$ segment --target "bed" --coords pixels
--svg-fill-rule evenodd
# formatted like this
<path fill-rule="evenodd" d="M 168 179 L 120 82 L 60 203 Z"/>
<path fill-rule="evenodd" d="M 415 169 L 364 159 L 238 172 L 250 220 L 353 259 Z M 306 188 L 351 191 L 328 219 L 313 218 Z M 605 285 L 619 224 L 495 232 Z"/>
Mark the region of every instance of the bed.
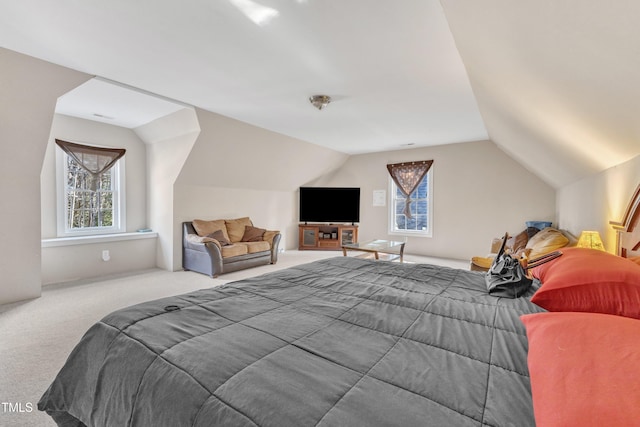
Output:
<path fill-rule="evenodd" d="M 522 299 L 498 298 L 487 294 L 483 273 L 423 264 L 403 264 L 346 257 L 327 259 L 209 289 L 140 304 L 109 314 L 86 333 L 37 405 L 61 426 L 506 426 L 631 425 L 640 419 L 640 390 L 637 379 L 640 362 L 640 267 L 628 259 L 589 249 L 568 248 L 560 258 L 534 269 L 535 283 Z"/>
<path fill-rule="evenodd" d="M 38 405 L 61 425 L 148 426 L 198 426 L 211 425 L 252 426 L 447 425 L 467 426 L 490 425 L 534 425 L 526 362 L 527 339 L 519 315 L 543 311 L 525 299 L 505 299 L 488 296 L 481 273 L 420 264 L 402 264 L 347 257 L 336 257 L 209 289 L 134 306 L 109 315 L 89 330 Z"/>

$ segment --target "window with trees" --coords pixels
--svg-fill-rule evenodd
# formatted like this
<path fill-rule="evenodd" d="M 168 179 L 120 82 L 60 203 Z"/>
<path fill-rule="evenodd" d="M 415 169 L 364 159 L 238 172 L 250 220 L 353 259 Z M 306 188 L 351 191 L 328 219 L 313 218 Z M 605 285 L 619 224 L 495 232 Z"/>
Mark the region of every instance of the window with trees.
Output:
<path fill-rule="evenodd" d="M 124 149 L 116 149 L 88 146 L 55 140 L 61 149 L 59 153 L 59 161 L 58 234 L 65 236 L 91 234 L 107 234 L 125 231 L 124 220 L 124 181 L 123 177 Z"/>
<path fill-rule="evenodd" d="M 431 168 L 432 160 L 423 162 L 413 162 L 406 164 L 388 165 L 390 176 L 390 199 L 389 230 L 391 234 L 415 235 L 428 237 L 432 236 L 432 214 L 433 210 L 432 195 L 432 172 Z"/>

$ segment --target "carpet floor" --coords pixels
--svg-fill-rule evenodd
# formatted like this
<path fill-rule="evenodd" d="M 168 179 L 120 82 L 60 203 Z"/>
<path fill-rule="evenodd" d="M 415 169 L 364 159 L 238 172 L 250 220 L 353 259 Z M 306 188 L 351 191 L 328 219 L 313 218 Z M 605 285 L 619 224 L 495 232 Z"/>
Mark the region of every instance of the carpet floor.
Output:
<path fill-rule="evenodd" d="M 280 253 L 278 264 L 253 268 L 220 276 L 214 279 L 198 273 L 181 271 L 172 272 L 156 269 L 119 276 L 44 286 L 41 298 L 0 306 L 0 426 L 23 427 L 46 427 L 56 425 L 49 416 L 37 410 L 36 404 L 66 360 L 68 355 L 89 327 L 112 311 L 141 302 L 184 293 L 258 275 L 327 257 L 338 256 L 337 252 L 309 251 L 293 251 Z M 424 262 L 466 269 L 469 262 L 406 255 L 405 260 L 409 262 Z"/>

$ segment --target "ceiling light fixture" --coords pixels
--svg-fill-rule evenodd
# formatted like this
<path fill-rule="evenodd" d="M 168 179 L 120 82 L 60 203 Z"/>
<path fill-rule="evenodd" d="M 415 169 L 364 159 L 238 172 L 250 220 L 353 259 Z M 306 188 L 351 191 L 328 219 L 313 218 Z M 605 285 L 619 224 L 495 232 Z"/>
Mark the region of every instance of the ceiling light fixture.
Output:
<path fill-rule="evenodd" d="M 325 95 L 314 95 L 309 98 L 309 100 L 312 105 L 321 110 L 327 105 L 331 102 L 331 98 L 329 96 Z"/>

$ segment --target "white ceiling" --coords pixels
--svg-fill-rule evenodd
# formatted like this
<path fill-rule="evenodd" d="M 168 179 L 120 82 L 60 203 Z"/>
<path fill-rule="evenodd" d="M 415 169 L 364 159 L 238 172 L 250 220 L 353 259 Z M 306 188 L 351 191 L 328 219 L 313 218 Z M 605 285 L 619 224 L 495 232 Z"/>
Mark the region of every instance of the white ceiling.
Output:
<path fill-rule="evenodd" d="M 56 113 L 97 121 L 128 128 L 135 128 L 185 108 L 185 105 L 150 94 L 97 77 L 83 84 L 59 98 L 56 107 Z"/>
<path fill-rule="evenodd" d="M 150 108 L 125 109 L 119 101 L 114 109 L 110 82 L 133 87 L 143 92 L 231 117 L 261 127 L 350 154 L 489 139 L 547 183 L 557 189 L 640 155 L 640 40 L 640 0 L 562 0 L 403 0 L 399 2 L 375 0 L 116 0 L 100 2 L 69 0 L 0 0 L 0 46 L 100 77 L 82 89 L 86 114 L 111 116 L 116 124 L 119 112 L 138 120 L 125 126 L 135 126 L 150 118 L 137 116 Z M 334 101 L 320 112 L 307 101 L 314 94 L 330 94 Z M 78 105 L 73 92 L 65 102 Z M 165 109 L 150 116 L 164 115 Z M 135 103 L 127 97 L 128 108 Z"/>
<path fill-rule="evenodd" d="M 617 0 L 610 2 L 599 0 L 441 0 L 448 22 L 465 65 L 490 138 L 508 154 L 554 187 L 559 188 L 620 164 L 640 155 L 640 25 L 640 0 Z M 525 189 L 527 183 L 518 183 Z"/>
<path fill-rule="evenodd" d="M 80 2 L 72 0 L 0 0 L 0 46 L 172 99 L 345 153 L 355 153 L 488 139 L 487 133 L 441 6 L 438 0 L 403 0 L 400 8 L 396 2 L 363 0 L 115 0 L 104 2 Z M 103 80 L 88 83 L 61 100 L 60 112 L 100 120 L 95 114 L 114 117 L 105 121 L 133 128 L 154 115 L 146 100 L 141 108 L 119 87 L 112 89 Z M 320 112 L 307 101 L 314 94 L 328 94 L 334 100 Z M 127 115 L 126 123 L 116 120 Z"/>

